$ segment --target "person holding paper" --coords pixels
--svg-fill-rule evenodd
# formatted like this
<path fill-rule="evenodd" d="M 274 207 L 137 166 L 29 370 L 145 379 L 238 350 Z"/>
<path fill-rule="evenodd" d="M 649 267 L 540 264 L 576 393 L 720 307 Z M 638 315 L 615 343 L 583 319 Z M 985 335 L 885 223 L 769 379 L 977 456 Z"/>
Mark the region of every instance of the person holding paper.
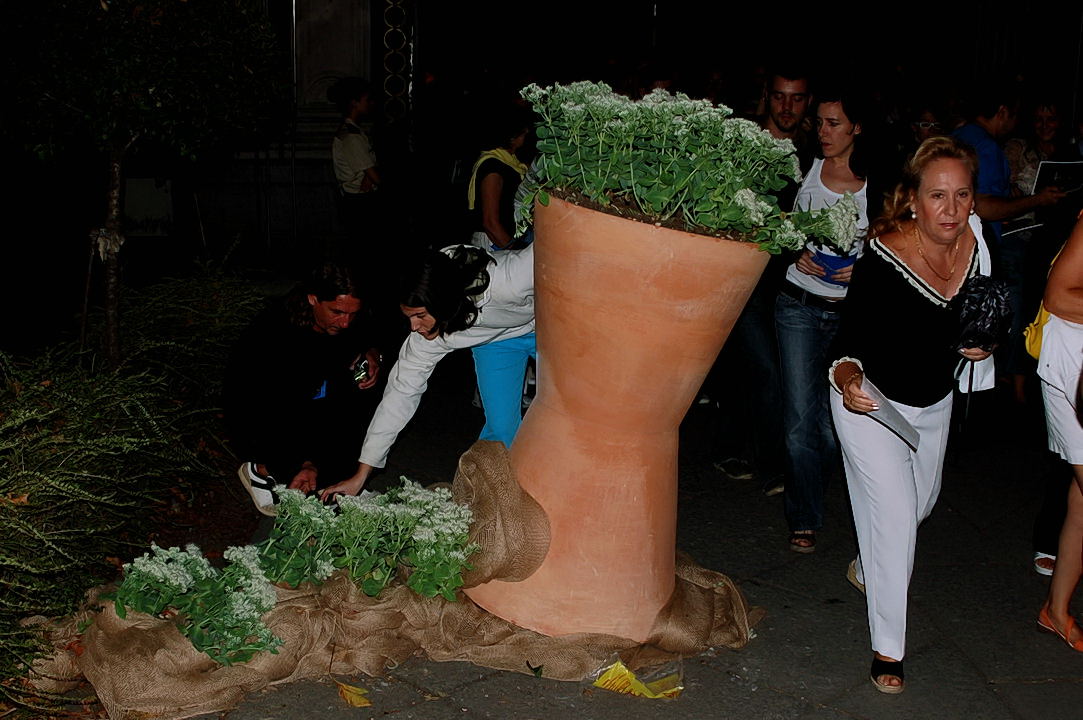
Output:
<path fill-rule="evenodd" d="M 1013 318 L 1012 341 L 1005 356 L 1002 373 L 1011 375 L 1015 398 L 1021 404 L 1025 404 L 1028 379 L 1034 377 L 1035 362 L 1026 354 L 1022 329 L 1038 310 L 1050 264 L 1071 230 L 1079 207 L 1078 194 L 1075 199 L 1059 194 L 1060 200 L 1048 205 L 1040 205 L 1023 214 L 1005 221 L 1003 227 L 1004 238 L 1017 243 L 1020 253 L 1015 256 L 1015 267 L 1005 268 L 1014 279 L 1013 298 L 1018 304 Z M 1044 162 L 1073 160 L 1074 149 L 1067 144 L 1065 135 L 1061 131 L 1061 116 L 1056 99 L 1042 95 L 1029 112 L 1032 130 L 1021 137 L 1010 139 L 1004 143 L 1004 153 L 1009 163 L 1013 197 L 1023 197 L 1045 190 L 1047 185 L 1038 185 L 1039 169 Z M 1054 527 L 1043 544 L 1047 554 L 1054 554 L 1058 528 Z M 1043 180 L 1048 185 L 1048 175 Z"/>
<path fill-rule="evenodd" d="M 874 660 L 869 674 L 877 691 L 893 694 L 903 691 L 907 596 L 918 526 L 930 513 L 939 493 L 955 379 L 966 364 L 976 363 L 973 390 L 985 389 L 993 384 L 990 353 L 977 347 L 954 351 L 959 332 L 958 316 L 949 302 L 972 275 L 989 275 L 990 260 L 974 210 L 977 160 L 972 148 L 950 137 L 935 137 L 924 141 L 906 165 L 902 181 L 886 202 L 883 215 L 873 225 L 865 254 L 856 265 L 833 351 L 834 360 L 829 372 L 832 416 L 839 438 L 858 539 L 859 558 L 852 563 L 847 578 L 866 594 Z M 916 432 L 916 448 L 874 418 L 889 404 Z"/>

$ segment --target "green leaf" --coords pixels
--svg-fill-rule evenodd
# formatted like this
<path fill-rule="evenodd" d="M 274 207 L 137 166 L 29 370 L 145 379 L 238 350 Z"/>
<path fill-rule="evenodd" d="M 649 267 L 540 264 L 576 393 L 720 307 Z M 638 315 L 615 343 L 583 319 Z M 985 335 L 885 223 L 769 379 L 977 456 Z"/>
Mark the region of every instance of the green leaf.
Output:
<path fill-rule="evenodd" d="M 367 595 L 371 597 L 375 597 L 381 592 L 384 587 L 384 584 L 374 578 L 368 578 L 362 582 L 361 587 L 362 591 Z"/>

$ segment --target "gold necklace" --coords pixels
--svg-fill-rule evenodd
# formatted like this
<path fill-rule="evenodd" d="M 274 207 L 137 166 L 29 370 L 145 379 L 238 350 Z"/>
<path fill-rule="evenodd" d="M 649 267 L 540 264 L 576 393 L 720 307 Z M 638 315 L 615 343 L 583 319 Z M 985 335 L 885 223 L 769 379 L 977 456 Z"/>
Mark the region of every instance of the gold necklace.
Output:
<path fill-rule="evenodd" d="M 951 280 L 957 268 L 958 253 L 960 238 L 956 239 L 951 255 L 951 266 L 947 276 L 942 274 L 933 266 L 924 253 L 921 238 L 921 234 L 915 221 L 913 226 L 914 234 L 917 244 L 918 253 L 927 266 L 937 277 L 946 282 Z"/>

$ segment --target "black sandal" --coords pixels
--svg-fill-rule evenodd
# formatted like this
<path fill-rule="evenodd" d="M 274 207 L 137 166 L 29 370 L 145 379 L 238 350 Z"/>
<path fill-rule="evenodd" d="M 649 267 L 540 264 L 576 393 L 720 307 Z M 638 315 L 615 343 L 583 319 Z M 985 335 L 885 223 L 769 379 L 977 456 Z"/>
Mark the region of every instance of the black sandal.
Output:
<path fill-rule="evenodd" d="M 902 692 L 905 686 L 903 661 L 891 661 L 879 659 L 874 657 L 870 671 L 870 678 L 875 687 L 879 692 L 887 694 L 898 694 Z M 880 682 L 878 678 L 883 676 L 896 677 L 900 680 L 900 685 L 891 685 Z"/>

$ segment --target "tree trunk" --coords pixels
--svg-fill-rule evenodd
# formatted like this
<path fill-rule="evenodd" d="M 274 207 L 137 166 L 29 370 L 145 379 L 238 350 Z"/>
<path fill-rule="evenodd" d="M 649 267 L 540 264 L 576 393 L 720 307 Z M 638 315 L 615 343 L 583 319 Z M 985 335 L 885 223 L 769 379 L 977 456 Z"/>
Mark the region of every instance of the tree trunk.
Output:
<path fill-rule="evenodd" d="M 99 247 L 104 266 L 105 294 L 104 302 L 105 318 L 105 328 L 104 349 L 107 363 L 110 368 L 116 368 L 121 362 L 120 324 L 119 311 L 121 289 L 120 280 L 119 249 L 123 242 L 121 231 L 121 203 L 123 150 L 111 153 L 109 160 L 110 177 L 107 200 L 107 211 L 105 224 L 106 236 L 99 239 Z"/>

